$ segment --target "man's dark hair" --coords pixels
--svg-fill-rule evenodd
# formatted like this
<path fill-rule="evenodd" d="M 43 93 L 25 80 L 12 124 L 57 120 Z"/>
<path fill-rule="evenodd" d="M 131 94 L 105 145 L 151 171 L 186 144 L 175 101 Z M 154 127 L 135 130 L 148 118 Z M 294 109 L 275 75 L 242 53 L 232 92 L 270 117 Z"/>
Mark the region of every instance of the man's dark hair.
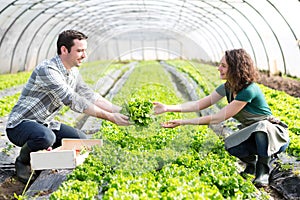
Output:
<path fill-rule="evenodd" d="M 61 47 L 64 46 L 66 47 L 70 54 L 71 48 L 74 44 L 74 41 L 72 41 L 76 39 L 80 40 L 87 39 L 88 37 L 82 33 L 78 31 L 74 30 L 66 30 L 59 34 L 59 36 L 57 42 L 57 54 L 60 55 L 61 53 Z"/>

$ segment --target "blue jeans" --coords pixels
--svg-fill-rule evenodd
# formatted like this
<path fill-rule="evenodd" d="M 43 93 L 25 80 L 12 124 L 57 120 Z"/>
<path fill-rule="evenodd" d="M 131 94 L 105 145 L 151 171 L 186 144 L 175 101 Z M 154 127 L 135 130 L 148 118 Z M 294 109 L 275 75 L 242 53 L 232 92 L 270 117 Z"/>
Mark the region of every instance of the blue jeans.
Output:
<path fill-rule="evenodd" d="M 268 145 L 268 141 L 267 134 L 264 132 L 254 132 L 250 137 L 250 138 L 238 145 L 227 150 L 230 154 L 239 158 L 243 158 L 247 157 L 251 155 L 257 155 L 263 157 L 268 157 L 267 151 Z M 279 149 L 279 151 L 275 154 L 283 152 L 287 147 L 288 145 L 288 143 L 287 143 Z"/>
<path fill-rule="evenodd" d="M 61 140 L 64 138 L 78 138 L 83 139 L 87 138 L 85 134 L 79 130 L 64 124 L 61 124 L 60 130 L 52 130 L 45 125 L 37 122 L 31 121 L 24 121 L 20 123 L 20 124 L 13 128 L 7 128 L 6 131 L 9 140 L 14 144 L 21 147 L 27 142 L 28 147 L 33 151 L 43 150 L 49 147 L 55 148 L 61 146 Z"/>

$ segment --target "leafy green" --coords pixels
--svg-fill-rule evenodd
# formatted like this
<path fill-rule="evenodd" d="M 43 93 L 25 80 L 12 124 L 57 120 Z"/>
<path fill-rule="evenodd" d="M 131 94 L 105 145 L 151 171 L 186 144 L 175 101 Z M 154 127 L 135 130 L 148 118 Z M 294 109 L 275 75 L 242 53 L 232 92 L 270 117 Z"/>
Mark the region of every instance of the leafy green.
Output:
<path fill-rule="evenodd" d="M 128 116 L 129 116 L 131 122 L 132 122 L 137 126 L 141 127 L 145 127 L 149 126 L 149 124 L 153 122 L 152 112 L 153 105 L 151 101 L 150 100 L 146 100 L 139 98 L 132 98 L 130 101 L 123 104 L 121 112 L 122 113 Z"/>

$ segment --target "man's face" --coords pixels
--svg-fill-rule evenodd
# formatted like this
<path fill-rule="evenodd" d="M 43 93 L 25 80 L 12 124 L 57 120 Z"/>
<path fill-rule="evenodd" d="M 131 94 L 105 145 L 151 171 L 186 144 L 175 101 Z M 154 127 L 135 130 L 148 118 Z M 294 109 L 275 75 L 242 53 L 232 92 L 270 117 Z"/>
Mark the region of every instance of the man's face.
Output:
<path fill-rule="evenodd" d="M 87 45 L 87 41 L 85 40 L 80 40 L 76 39 L 74 40 L 74 44 L 71 48 L 71 49 L 70 53 L 66 53 L 64 57 L 64 64 L 67 69 L 70 69 L 75 66 L 78 67 L 79 67 L 85 58 L 87 57 L 86 53 Z"/>

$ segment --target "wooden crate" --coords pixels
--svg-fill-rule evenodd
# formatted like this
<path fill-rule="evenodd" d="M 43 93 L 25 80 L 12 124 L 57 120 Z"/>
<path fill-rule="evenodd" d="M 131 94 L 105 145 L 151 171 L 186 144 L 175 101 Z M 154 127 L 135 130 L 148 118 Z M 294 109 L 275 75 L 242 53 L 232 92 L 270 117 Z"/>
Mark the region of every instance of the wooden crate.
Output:
<path fill-rule="evenodd" d="M 47 150 L 35 152 L 30 153 L 31 161 L 31 167 L 33 170 L 54 169 L 71 169 L 83 163 L 86 157 L 87 157 L 92 146 L 102 146 L 102 140 L 94 139 L 62 139 L 62 146 L 59 147 L 50 151 L 45 151 Z M 86 152 L 81 155 L 81 151 Z"/>

